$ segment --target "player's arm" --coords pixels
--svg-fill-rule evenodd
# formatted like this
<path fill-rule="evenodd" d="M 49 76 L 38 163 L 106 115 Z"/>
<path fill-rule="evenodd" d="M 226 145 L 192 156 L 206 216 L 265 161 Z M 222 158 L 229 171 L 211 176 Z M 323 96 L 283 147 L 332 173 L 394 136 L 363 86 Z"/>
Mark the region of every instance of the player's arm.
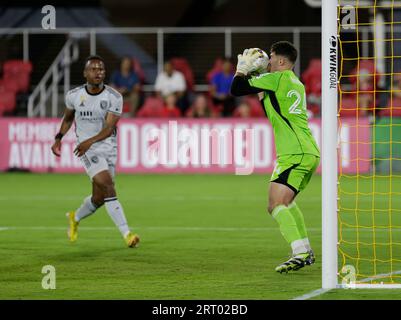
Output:
<path fill-rule="evenodd" d="M 74 153 L 76 156 L 80 157 L 85 154 L 86 151 L 95 143 L 103 140 L 111 136 L 116 129 L 117 122 L 119 121 L 120 117 L 120 115 L 114 113 L 108 112 L 110 113 L 107 113 L 105 125 L 101 131 L 96 135 L 86 140 L 81 143 L 75 148 Z"/>
<path fill-rule="evenodd" d="M 261 90 L 263 89 L 252 87 L 249 83 L 248 78 L 243 74 L 237 72 L 235 75 L 231 85 L 231 94 L 234 96 L 240 96 L 252 94 L 256 94 L 264 90 Z"/>
<path fill-rule="evenodd" d="M 60 156 L 61 146 L 61 141 L 64 135 L 68 132 L 71 127 L 74 120 L 75 110 L 69 108 L 65 108 L 63 119 L 59 131 L 55 137 L 55 141 L 51 149 L 53 153 L 57 156 Z"/>
<path fill-rule="evenodd" d="M 271 91 L 275 92 L 278 88 L 282 74 L 278 72 L 272 73 L 267 73 L 254 77 L 246 77 L 242 74 L 238 74 L 238 71 L 235 77 L 232 84 L 231 89 L 232 94 L 237 96 L 258 93 L 264 91 Z"/>

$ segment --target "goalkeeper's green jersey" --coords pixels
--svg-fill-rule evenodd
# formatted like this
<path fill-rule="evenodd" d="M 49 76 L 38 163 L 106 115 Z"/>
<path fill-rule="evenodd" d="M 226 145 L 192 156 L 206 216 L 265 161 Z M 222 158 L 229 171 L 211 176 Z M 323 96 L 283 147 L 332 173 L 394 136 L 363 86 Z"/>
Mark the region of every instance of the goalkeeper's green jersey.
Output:
<path fill-rule="evenodd" d="M 320 157 L 320 152 L 315 140 L 308 126 L 308 122 L 306 106 L 306 96 L 304 86 L 294 73 L 290 70 L 286 70 L 281 72 L 267 73 L 249 79 L 249 84 L 253 87 L 264 90 L 263 104 L 266 114 L 272 125 L 274 133 L 277 157 L 290 154 L 311 154 Z"/>

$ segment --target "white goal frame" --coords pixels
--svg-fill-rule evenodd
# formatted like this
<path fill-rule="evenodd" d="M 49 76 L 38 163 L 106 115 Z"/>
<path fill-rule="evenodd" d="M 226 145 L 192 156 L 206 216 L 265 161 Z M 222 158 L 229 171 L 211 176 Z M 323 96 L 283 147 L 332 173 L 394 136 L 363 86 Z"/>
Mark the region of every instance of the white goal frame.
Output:
<path fill-rule="evenodd" d="M 338 122 L 337 117 L 338 93 L 338 0 L 322 0 L 322 35 L 321 43 L 322 51 L 322 125 L 322 168 L 322 288 L 328 290 L 339 288 L 377 289 L 381 288 L 390 289 L 396 288 L 401 289 L 401 284 L 372 284 L 366 283 L 374 278 L 364 279 L 356 283 L 346 284 L 342 284 L 338 283 L 339 276 L 338 253 L 338 212 L 337 205 L 338 193 L 337 195 L 338 171 L 337 159 L 338 151 Z M 389 275 L 377 275 L 374 280 L 379 280 L 380 276 L 384 277 Z"/>

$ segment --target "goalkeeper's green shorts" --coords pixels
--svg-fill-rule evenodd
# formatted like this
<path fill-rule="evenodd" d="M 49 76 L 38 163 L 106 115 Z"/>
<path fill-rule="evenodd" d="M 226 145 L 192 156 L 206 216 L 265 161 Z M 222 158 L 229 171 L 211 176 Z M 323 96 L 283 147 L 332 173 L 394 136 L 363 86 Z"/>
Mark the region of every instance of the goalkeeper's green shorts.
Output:
<path fill-rule="evenodd" d="M 286 185 L 296 193 L 296 194 L 303 190 L 309 182 L 313 174 L 317 168 L 320 162 L 320 158 L 314 155 L 310 154 L 295 154 L 293 155 L 284 155 L 278 158 L 276 166 L 272 175 L 270 181 Z"/>

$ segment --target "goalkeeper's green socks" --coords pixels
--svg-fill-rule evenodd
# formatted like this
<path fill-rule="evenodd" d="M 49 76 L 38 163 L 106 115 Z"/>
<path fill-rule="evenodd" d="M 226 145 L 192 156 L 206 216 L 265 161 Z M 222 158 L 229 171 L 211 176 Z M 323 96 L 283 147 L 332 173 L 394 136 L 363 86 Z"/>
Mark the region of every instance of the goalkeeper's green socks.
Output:
<path fill-rule="evenodd" d="M 308 248 L 305 246 L 305 242 L 300 229 L 297 224 L 296 220 L 287 206 L 283 205 L 278 205 L 280 206 L 275 207 L 272 213 L 272 217 L 276 220 L 279 225 L 281 233 L 285 239 L 291 246 L 294 255 L 307 252 Z"/>
<path fill-rule="evenodd" d="M 303 215 L 300 209 L 297 205 L 295 201 L 293 201 L 288 207 L 291 213 L 291 214 L 296 222 L 298 229 L 306 247 L 308 251 L 312 249 L 311 248 L 309 241 L 305 224 Z"/>

